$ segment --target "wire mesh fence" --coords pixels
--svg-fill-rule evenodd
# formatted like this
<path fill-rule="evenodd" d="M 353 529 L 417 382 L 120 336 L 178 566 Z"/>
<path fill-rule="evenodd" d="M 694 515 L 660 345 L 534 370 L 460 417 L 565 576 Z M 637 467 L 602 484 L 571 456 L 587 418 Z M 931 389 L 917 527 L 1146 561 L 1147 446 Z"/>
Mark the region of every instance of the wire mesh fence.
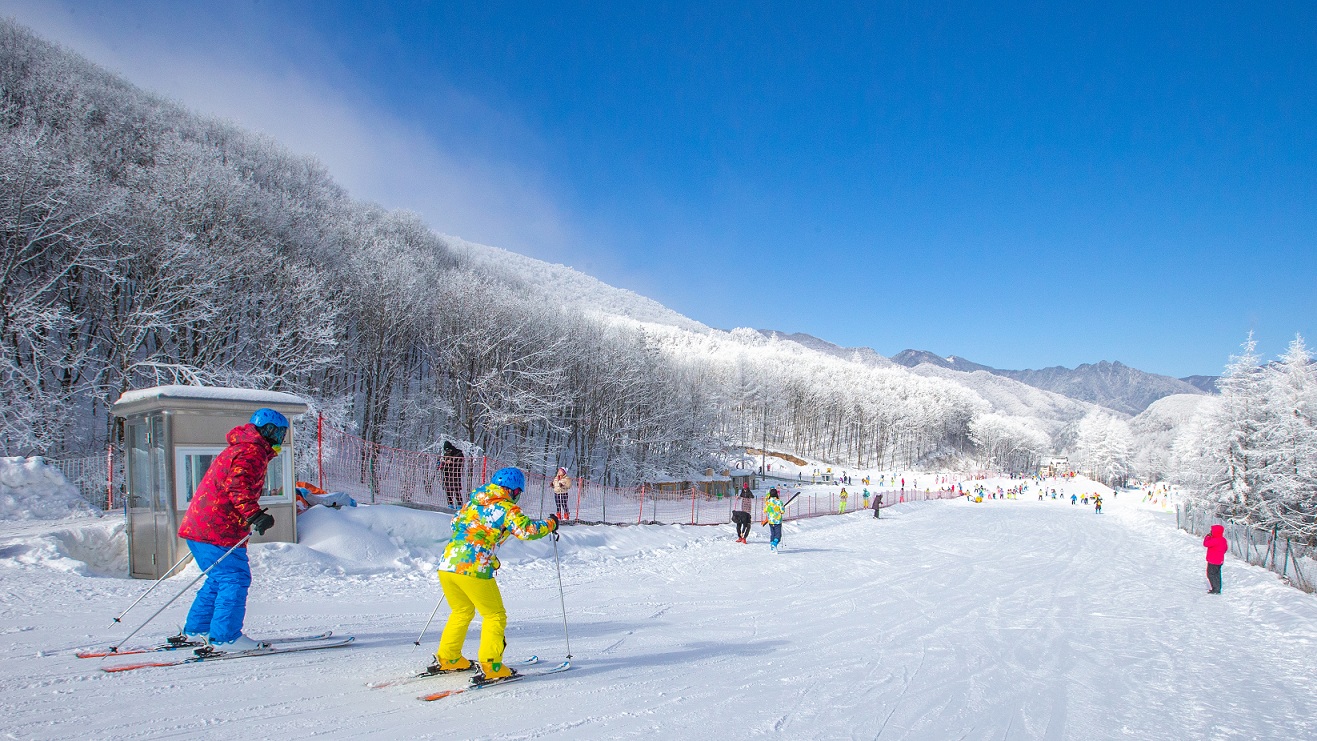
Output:
<path fill-rule="evenodd" d="M 91 505 L 102 510 L 109 511 L 121 505 L 122 466 L 115 455 L 113 447 L 109 447 L 105 452 L 56 460 L 46 459 L 46 464 L 60 471 L 68 483 L 76 487 L 83 498 Z"/>
<path fill-rule="evenodd" d="M 1232 555 L 1251 564 L 1264 567 L 1279 575 L 1290 584 L 1310 594 L 1317 590 L 1317 550 L 1312 545 L 1296 541 L 1279 533 L 1278 529 L 1265 529 L 1250 525 L 1221 520 L 1207 508 L 1177 504 L 1177 527 L 1197 535 L 1207 535 L 1212 525 L 1221 524 L 1229 544 L 1229 550 Z"/>

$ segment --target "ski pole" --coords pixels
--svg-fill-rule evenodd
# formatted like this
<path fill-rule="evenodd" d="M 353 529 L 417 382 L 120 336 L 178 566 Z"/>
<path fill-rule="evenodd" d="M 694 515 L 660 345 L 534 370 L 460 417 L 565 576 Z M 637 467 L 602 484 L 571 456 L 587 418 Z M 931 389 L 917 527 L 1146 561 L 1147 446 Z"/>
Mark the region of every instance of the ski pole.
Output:
<path fill-rule="evenodd" d="M 555 561 L 557 572 L 557 576 L 560 594 L 560 602 L 562 609 L 564 628 L 564 634 L 567 651 L 566 657 L 569 661 L 572 657 L 570 647 L 570 641 L 565 604 L 565 600 L 562 583 L 560 561 L 558 551 L 558 545 L 559 535 L 556 529 L 553 534 Z"/>
<path fill-rule="evenodd" d="M 249 531 L 241 540 L 227 551 L 179 592 L 123 639 L 116 645 L 110 647 L 110 652 L 113 653 L 156 617 L 219 564 L 237 549 L 245 545 L 252 535 Z"/>
<path fill-rule="evenodd" d="M 441 593 L 439 600 L 417 639 L 414 641 L 414 645 L 419 647 L 423 638 L 438 610 L 444 601 L 445 595 Z"/>
<path fill-rule="evenodd" d="M 129 612 L 167 578 L 177 569 L 187 561 L 192 558 L 192 554 L 188 552 L 158 579 L 153 584 L 150 588 L 146 591 L 117 617 L 113 618 L 113 623 L 119 623 L 125 615 Z"/>

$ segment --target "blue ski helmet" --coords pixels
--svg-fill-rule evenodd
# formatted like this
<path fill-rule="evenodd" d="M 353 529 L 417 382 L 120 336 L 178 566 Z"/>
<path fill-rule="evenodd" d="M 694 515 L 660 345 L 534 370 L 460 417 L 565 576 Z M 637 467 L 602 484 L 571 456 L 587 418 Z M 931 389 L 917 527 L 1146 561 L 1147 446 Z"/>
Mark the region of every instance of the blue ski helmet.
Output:
<path fill-rule="evenodd" d="M 495 472 L 491 479 L 491 483 L 510 490 L 519 491 L 525 489 L 525 477 L 523 473 L 519 468 L 513 467 L 505 467 Z"/>
<path fill-rule="evenodd" d="M 276 410 L 268 408 L 260 408 L 252 416 L 249 421 L 271 445 L 275 447 L 277 452 L 285 437 L 290 424 L 285 416 Z"/>
<path fill-rule="evenodd" d="M 277 427 L 281 427 L 285 428 L 289 427 L 289 422 L 285 416 L 276 410 L 268 408 L 262 408 L 254 412 L 250 419 L 250 423 L 259 428 L 266 424 L 272 424 Z"/>

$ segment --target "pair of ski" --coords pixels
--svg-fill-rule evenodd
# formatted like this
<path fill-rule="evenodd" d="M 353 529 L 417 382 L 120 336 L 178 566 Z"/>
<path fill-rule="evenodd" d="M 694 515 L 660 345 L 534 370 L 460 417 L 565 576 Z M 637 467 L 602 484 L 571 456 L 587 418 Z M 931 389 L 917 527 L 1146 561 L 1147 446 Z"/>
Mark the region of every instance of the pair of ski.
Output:
<path fill-rule="evenodd" d="M 161 661 L 150 661 L 101 667 L 103 672 L 116 673 L 146 668 L 175 666 L 215 661 L 337 648 L 347 646 L 356 639 L 352 636 L 334 638 L 331 630 L 320 634 L 273 639 L 267 647 L 248 651 L 202 653 L 185 658 Z M 165 643 L 157 646 L 107 651 L 86 651 L 75 654 L 80 658 L 105 658 L 113 656 L 133 655 L 201 648 L 200 644 L 184 643 Z"/>
<path fill-rule="evenodd" d="M 512 666 L 522 668 L 517 675 L 511 677 L 468 684 L 454 688 L 425 693 L 417 696 L 418 700 L 430 702 L 469 692 L 497 687 L 525 680 L 564 672 L 572 667 L 569 659 L 546 669 L 523 669 L 539 664 L 538 656 L 531 657 Z M 449 676 L 463 676 L 465 672 L 456 672 L 437 674 L 424 672 L 397 679 L 371 683 L 367 685 L 373 689 L 406 685 Z"/>

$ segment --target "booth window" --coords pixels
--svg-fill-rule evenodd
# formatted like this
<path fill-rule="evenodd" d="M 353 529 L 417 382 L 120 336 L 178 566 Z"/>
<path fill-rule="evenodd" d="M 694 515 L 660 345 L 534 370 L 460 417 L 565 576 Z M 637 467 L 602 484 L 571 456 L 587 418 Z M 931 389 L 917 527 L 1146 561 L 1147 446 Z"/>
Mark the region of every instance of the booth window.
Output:
<path fill-rule="evenodd" d="M 177 445 L 175 449 L 175 467 L 177 479 L 177 506 L 180 512 L 186 510 L 197 488 L 209 467 L 217 456 L 226 449 L 222 446 Z M 291 469 L 284 463 L 289 451 L 285 451 L 273 459 L 268 466 L 261 504 L 265 505 L 291 502 Z"/>

